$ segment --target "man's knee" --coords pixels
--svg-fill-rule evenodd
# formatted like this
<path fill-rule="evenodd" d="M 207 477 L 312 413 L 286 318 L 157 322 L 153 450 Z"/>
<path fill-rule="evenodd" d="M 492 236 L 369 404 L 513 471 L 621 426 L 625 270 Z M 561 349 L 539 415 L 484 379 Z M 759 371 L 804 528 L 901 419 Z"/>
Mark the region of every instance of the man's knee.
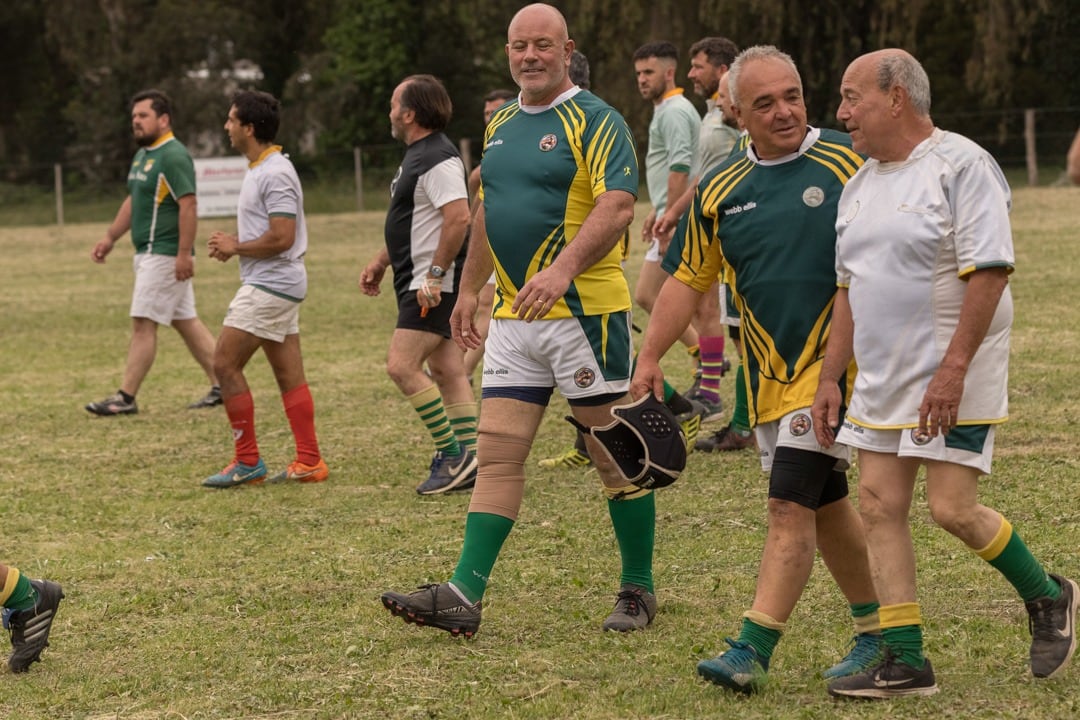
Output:
<path fill-rule="evenodd" d="M 965 538 L 972 535 L 979 524 L 979 517 L 975 505 L 959 504 L 948 499 L 929 497 L 928 502 L 931 518 L 937 524 L 952 535 Z"/>
<path fill-rule="evenodd" d="M 508 434 L 486 431 L 478 433 L 477 446 L 479 463 L 476 482 L 468 512 L 482 512 L 500 515 L 516 521 L 523 497 L 525 477 L 524 464 L 531 448 L 531 441 Z"/>

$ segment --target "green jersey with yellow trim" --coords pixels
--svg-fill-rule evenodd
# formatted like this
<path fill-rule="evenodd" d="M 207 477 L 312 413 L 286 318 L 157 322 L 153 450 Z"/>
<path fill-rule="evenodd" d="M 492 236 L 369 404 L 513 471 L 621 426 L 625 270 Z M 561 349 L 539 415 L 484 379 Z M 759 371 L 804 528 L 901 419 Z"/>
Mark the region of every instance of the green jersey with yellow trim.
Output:
<path fill-rule="evenodd" d="M 494 113 L 487 127 L 481 166 L 480 196 L 484 202 L 485 225 L 494 261 L 497 286 L 493 318 L 517 318 L 510 310 L 517 292 L 536 273 L 550 266 L 568 244 L 572 243 L 599 196 L 614 189 L 628 192 L 636 198 L 639 181 L 634 139 L 622 116 L 594 94 L 574 87 L 545 109 L 521 108 L 515 99 Z M 572 281 L 564 297 L 557 302 L 544 319 L 592 316 L 627 311 L 631 308 L 629 289 L 620 263 L 622 252 L 617 242 L 606 255 Z"/>
<path fill-rule="evenodd" d="M 196 193 L 194 164 L 185 146 L 169 131 L 149 147 L 142 148 L 136 153 L 128 175 L 128 188 L 131 199 L 131 236 L 136 252 L 172 256 L 178 255 L 179 235 L 179 198 Z"/>
<path fill-rule="evenodd" d="M 674 239 L 663 262 L 664 269 L 685 284 L 705 293 L 722 269 L 742 318 L 743 357 L 750 399 L 752 425 L 778 420 L 787 413 L 812 406 L 829 331 L 836 288 L 835 257 L 837 204 L 844 186 L 864 162 L 852 149 L 848 134 L 812 128 L 797 153 L 772 161 L 758 159 L 752 150 L 733 156 L 704 177 L 696 192 L 684 233 Z M 845 398 L 850 396 L 854 365 L 841 382 Z"/>

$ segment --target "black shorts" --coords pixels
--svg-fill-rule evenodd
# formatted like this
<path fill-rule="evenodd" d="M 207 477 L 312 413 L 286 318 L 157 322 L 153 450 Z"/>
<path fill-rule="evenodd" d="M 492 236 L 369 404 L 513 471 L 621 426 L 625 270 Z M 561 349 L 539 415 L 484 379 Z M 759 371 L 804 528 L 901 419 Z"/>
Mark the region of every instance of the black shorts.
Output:
<path fill-rule="evenodd" d="M 427 315 L 421 318 L 421 308 L 417 300 L 416 291 L 409 291 L 398 297 L 398 315 L 396 328 L 414 330 L 433 333 L 447 339 L 451 338 L 450 318 L 456 299 L 456 294 L 441 292 L 441 300 L 439 305 L 428 309 Z"/>
<path fill-rule="evenodd" d="M 847 473 L 835 469 L 837 458 L 825 454 L 789 447 L 777 447 L 769 481 L 769 497 L 789 501 L 814 511 L 848 496 Z"/>

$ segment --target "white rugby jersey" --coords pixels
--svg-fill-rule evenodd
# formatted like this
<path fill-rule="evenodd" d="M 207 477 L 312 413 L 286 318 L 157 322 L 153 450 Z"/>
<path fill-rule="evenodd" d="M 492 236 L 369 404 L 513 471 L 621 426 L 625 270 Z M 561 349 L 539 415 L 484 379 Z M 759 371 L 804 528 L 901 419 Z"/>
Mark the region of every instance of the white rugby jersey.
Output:
<path fill-rule="evenodd" d="M 303 208 L 303 194 L 299 178 L 290 160 L 281 153 L 281 146 L 271 147 L 250 165 L 242 183 L 238 204 L 238 236 L 241 243 L 255 240 L 268 231 L 271 216 L 294 217 L 296 222 L 294 243 L 288 250 L 269 258 L 239 257 L 241 282 L 301 301 L 307 294 L 307 277 L 303 258 L 306 252 L 308 241 Z"/>
<path fill-rule="evenodd" d="M 870 158 L 843 189 L 837 216 L 837 285 L 848 288 L 854 321 L 854 352 L 858 370 L 847 418 L 859 425 L 872 428 L 906 428 L 918 426 L 919 407 L 957 326 L 968 274 L 976 270 L 994 267 L 1013 268 L 1014 256 L 1009 215 L 1011 200 L 1010 189 L 998 165 L 986 151 L 965 137 L 935 128 L 931 136 L 915 148 L 905 161 L 884 164 Z M 987 333 L 968 370 L 958 417 L 961 425 L 1000 423 L 1007 419 L 1007 387 L 1010 327 L 1013 314 L 1011 295 L 1006 287 Z"/>

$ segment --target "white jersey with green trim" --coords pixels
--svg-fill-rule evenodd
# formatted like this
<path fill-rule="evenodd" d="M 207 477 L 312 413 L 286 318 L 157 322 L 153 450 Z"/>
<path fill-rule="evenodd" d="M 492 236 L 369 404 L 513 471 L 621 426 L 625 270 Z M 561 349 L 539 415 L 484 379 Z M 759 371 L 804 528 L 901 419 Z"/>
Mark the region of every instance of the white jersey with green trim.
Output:
<path fill-rule="evenodd" d="M 290 160 L 276 146 L 250 165 L 243 181 L 238 202 L 238 236 L 241 243 L 256 240 L 269 230 L 271 216 L 295 217 L 295 238 L 292 246 L 280 254 L 267 258 L 239 257 L 241 282 L 301 301 L 307 293 L 307 277 L 303 258 L 306 252 L 308 241 L 303 208 L 303 193 L 299 178 Z"/>
<path fill-rule="evenodd" d="M 969 275 L 977 270 L 996 267 L 1013 268 L 1014 254 L 1009 216 L 1011 191 L 997 163 L 985 150 L 963 136 L 937 129 L 902 162 L 886 163 L 869 159 L 843 190 L 837 214 L 837 285 L 848 288 L 854 323 L 854 350 L 858 371 L 847 416 L 853 423 L 872 428 L 909 428 L 918 426 L 920 404 L 957 327 Z M 959 411 L 959 425 L 998 423 L 1007 419 L 1007 388 L 1012 299 L 1007 286 L 988 330 L 969 367 Z"/>
<path fill-rule="evenodd" d="M 701 120 L 692 103 L 684 97 L 680 88 L 679 92 L 671 94 L 655 107 L 649 130 L 648 148 L 645 161 L 647 185 L 651 204 L 658 216 L 664 212 L 668 201 L 667 195 L 669 174 L 673 172 L 689 173 L 697 152 Z"/>

